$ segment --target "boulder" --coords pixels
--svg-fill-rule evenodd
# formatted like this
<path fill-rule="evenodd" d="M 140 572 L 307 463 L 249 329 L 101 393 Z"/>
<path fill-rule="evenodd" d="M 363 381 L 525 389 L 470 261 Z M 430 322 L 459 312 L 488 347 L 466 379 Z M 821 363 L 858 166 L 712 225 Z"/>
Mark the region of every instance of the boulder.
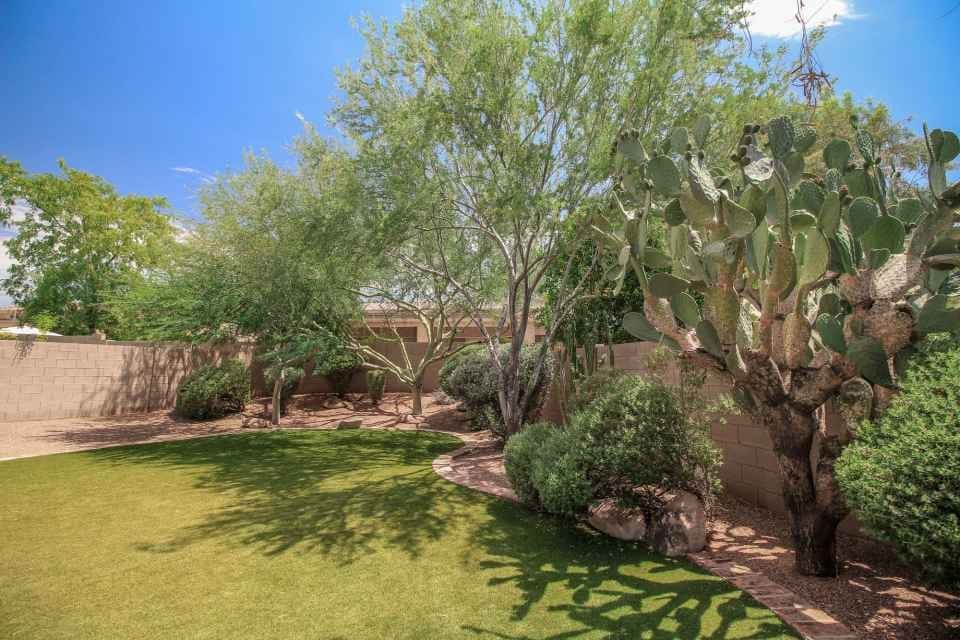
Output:
<path fill-rule="evenodd" d="M 346 403 L 334 395 L 325 399 L 322 406 L 326 409 L 332 409 L 343 408 L 347 407 Z"/>
<path fill-rule="evenodd" d="M 660 511 L 650 519 L 647 535 L 647 540 L 654 549 L 666 556 L 675 557 L 702 550 L 706 543 L 706 516 L 703 504 L 697 496 L 687 491 L 680 490 L 667 493 L 663 498 L 664 504 Z"/>
<path fill-rule="evenodd" d="M 632 541 L 644 539 L 647 527 L 644 515 L 640 509 L 621 507 L 612 497 L 598 501 L 590 507 L 588 521 L 591 526 L 606 534 L 618 539 Z"/>
<path fill-rule="evenodd" d="M 456 401 L 440 389 L 431 393 L 435 404 L 442 405 L 450 405 L 456 402 Z"/>
<path fill-rule="evenodd" d="M 254 416 L 247 415 L 243 414 L 241 418 L 241 424 L 242 428 L 269 428 L 272 426 L 270 421 L 266 419 Z"/>

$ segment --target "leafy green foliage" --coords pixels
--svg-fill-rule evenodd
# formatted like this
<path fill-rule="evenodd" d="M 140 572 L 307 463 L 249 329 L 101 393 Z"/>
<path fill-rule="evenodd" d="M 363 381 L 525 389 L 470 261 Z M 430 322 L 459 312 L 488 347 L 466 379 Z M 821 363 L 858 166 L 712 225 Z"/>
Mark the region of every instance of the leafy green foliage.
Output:
<path fill-rule="evenodd" d="M 265 157 L 247 155 L 243 170 L 219 176 L 202 190 L 200 200 L 205 222 L 193 229 L 171 255 L 171 263 L 150 273 L 146 279 L 131 286 L 129 294 L 111 299 L 111 311 L 122 320 L 124 336 L 131 339 L 167 339 L 203 342 L 243 338 L 257 340 L 270 348 L 310 334 L 341 333 L 358 312 L 357 299 L 345 290 L 363 277 L 366 267 L 362 254 L 353 250 L 365 227 L 357 202 L 362 192 L 348 154 L 322 141 L 310 127 L 293 143 L 299 165 L 293 170 L 285 169 Z"/>
<path fill-rule="evenodd" d="M 486 347 L 470 350 L 466 353 L 461 352 L 452 371 L 447 374 L 441 388 L 447 395 L 461 402 L 471 416 L 475 427 L 489 429 L 502 436 L 504 427 L 499 399 L 500 387 L 499 375 Z M 523 422 L 529 421 L 539 412 L 553 377 L 554 357 L 548 353 L 538 384 L 531 394 L 531 401 L 524 411 Z M 525 393 L 531 382 L 539 353 L 540 345 L 529 345 L 522 348 L 518 370 L 521 394 Z M 508 357 L 508 347 L 502 347 L 500 357 Z"/>
<path fill-rule="evenodd" d="M 522 500 L 554 513 L 571 515 L 584 511 L 592 498 L 615 497 L 624 503 L 655 509 L 661 492 L 672 489 L 686 489 L 708 498 L 711 493 L 720 457 L 704 425 L 691 418 L 677 392 L 657 383 L 651 383 L 634 376 L 610 376 L 603 391 L 598 390 L 593 401 L 576 413 L 566 427 L 535 425 L 529 434 L 524 431 L 508 440 L 505 453 L 508 475 Z"/>
<path fill-rule="evenodd" d="M 571 396 L 569 404 L 569 412 L 575 413 L 586 408 L 601 396 L 608 394 L 618 381 L 629 374 L 621 369 L 606 367 L 598 369 L 592 374 L 579 381 L 574 392 Z"/>
<path fill-rule="evenodd" d="M 437 386 L 446 393 L 450 395 L 447 385 L 451 375 L 463 361 L 472 357 L 478 353 L 486 351 L 486 346 L 478 344 L 468 346 L 445 358 L 438 372 L 437 379 Z"/>
<path fill-rule="evenodd" d="M 960 560 L 956 552 L 960 545 L 960 426 L 960 348 L 952 337 L 929 341 L 911 361 L 902 384 L 902 392 L 894 398 L 887 412 L 878 420 L 865 422 L 858 427 L 856 439 L 846 448 L 838 462 L 837 475 L 846 499 L 870 534 L 893 545 L 905 561 L 921 568 L 934 579 L 960 587 Z"/>
<path fill-rule="evenodd" d="M 239 360 L 234 359 L 226 361 L 219 366 L 209 365 L 201 367 L 187 375 L 180 383 L 176 397 L 176 412 L 185 417 L 198 420 L 218 418 L 228 414 L 241 411 L 250 397 L 250 378 L 248 368 Z"/>
<path fill-rule="evenodd" d="M 554 424 L 546 422 L 537 422 L 528 425 L 519 433 L 509 438 L 504 448 L 504 460 L 505 470 L 509 481 L 520 500 L 527 505 L 536 507 L 540 505 L 540 497 L 535 485 L 533 477 L 533 469 L 535 462 L 541 455 L 544 445 L 560 427 Z"/>
<path fill-rule="evenodd" d="M 386 376 L 385 372 L 378 370 L 368 370 L 366 373 L 366 378 L 367 392 L 373 405 L 379 405 L 383 398 L 386 381 Z"/>
<path fill-rule="evenodd" d="M 61 174 L 27 174 L 19 164 L 0 157 L 0 224 L 16 225 L 17 234 L 4 242 L 13 263 L 0 285 L 23 310 L 22 319 L 29 324 L 40 316 L 53 317 L 52 330 L 63 334 L 86 335 L 100 329 L 112 337 L 116 334 L 116 320 L 103 308 L 110 297 L 124 291 L 130 282 L 142 277 L 142 272 L 162 265 L 172 243 L 173 229 L 170 218 L 160 211 L 166 204 L 163 199 L 132 195 L 122 196 L 102 178 L 71 168 L 61 161 Z"/>

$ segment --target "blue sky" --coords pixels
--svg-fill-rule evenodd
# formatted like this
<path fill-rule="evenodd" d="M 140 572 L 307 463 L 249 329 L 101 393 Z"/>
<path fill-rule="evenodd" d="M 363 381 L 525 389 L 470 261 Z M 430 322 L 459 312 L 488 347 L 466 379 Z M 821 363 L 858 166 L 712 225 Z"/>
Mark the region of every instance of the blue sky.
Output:
<path fill-rule="evenodd" d="M 0 154 L 19 161 L 30 171 L 54 171 L 59 157 L 73 166 L 103 176 L 123 192 L 166 196 L 176 212 L 196 216 L 194 193 L 202 175 L 239 167 L 244 149 L 265 150 L 278 159 L 285 158 L 285 145 L 301 129 L 295 111 L 321 125 L 336 89 L 333 68 L 358 59 L 364 46 L 349 20 L 364 13 L 394 19 L 400 15 L 402 2 L 382 0 L 308 2 L 231 0 L 132 2 L 128 0 L 70 1 L 1 0 L 0 5 Z M 897 119 L 925 118 L 933 125 L 960 131 L 960 89 L 956 80 L 956 34 L 960 32 L 960 8 L 942 18 L 958 0 L 805 0 L 809 11 L 832 26 L 818 54 L 826 70 L 840 80 L 836 88 L 887 102 Z M 755 0 L 758 13 L 751 29 L 758 42 L 792 41 L 794 0 Z M 0 271 L 7 258 L 0 245 Z"/>

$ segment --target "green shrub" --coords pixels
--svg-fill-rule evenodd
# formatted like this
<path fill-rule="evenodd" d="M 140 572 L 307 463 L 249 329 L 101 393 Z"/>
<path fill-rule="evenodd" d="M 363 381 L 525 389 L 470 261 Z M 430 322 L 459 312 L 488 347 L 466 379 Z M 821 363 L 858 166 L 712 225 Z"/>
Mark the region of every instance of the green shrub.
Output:
<path fill-rule="evenodd" d="M 720 457 L 710 437 L 707 425 L 691 419 L 676 391 L 659 383 L 652 383 L 635 376 L 627 376 L 611 382 L 606 392 L 572 418 L 570 428 L 583 443 L 583 449 L 589 458 L 589 475 L 597 495 L 653 506 L 658 491 L 680 489 L 691 491 L 706 501 L 712 492 Z"/>
<path fill-rule="evenodd" d="M 504 448 L 504 463 L 507 476 L 515 492 L 522 502 L 531 506 L 536 507 L 540 505 L 540 498 L 533 482 L 533 465 L 535 460 L 539 455 L 545 442 L 561 428 L 551 423 L 538 422 L 526 426 L 523 430 L 509 438 Z"/>
<path fill-rule="evenodd" d="M 941 340 L 926 346 L 908 368 L 900 394 L 893 399 L 889 408 L 879 420 L 865 422 L 858 427 L 855 440 L 845 449 L 837 465 L 837 477 L 846 499 L 870 534 L 892 545 L 904 560 L 923 569 L 933 580 L 960 587 L 960 431 L 960 348 L 954 338 Z"/>
<path fill-rule="evenodd" d="M 591 483 L 589 471 L 590 460 L 579 434 L 569 429 L 557 428 L 543 444 L 538 454 L 534 458 L 531 470 L 532 483 L 538 495 L 543 509 L 551 513 L 567 516 L 573 516 L 585 510 L 588 504 L 596 494 L 595 488 Z"/>
<path fill-rule="evenodd" d="M 210 365 L 199 368 L 184 378 L 178 387 L 176 399 L 176 411 L 182 416 L 193 419 L 207 419 L 218 418 L 230 413 L 241 411 L 248 400 L 250 393 L 250 380 L 247 368 L 241 361 L 235 359 L 226 361 L 218 367 Z"/>
<path fill-rule="evenodd" d="M 532 425 L 509 440 L 505 452 L 508 478 L 522 501 L 554 513 L 571 515 L 584 511 L 592 499 L 613 496 L 625 504 L 656 509 L 661 491 L 676 489 L 692 491 L 708 502 L 715 487 L 715 477 L 720 458 L 705 426 L 690 418 L 674 391 L 660 384 L 646 382 L 635 376 L 610 377 L 607 393 L 598 394 L 598 398 L 572 417 L 569 426 L 549 428 L 541 424 Z"/>
<path fill-rule="evenodd" d="M 629 374 L 622 370 L 608 367 L 598 368 L 592 375 L 577 381 L 574 391 L 570 396 L 569 405 L 569 413 L 574 413 L 583 409 L 603 395 L 607 394 L 615 383 Z"/>
<path fill-rule="evenodd" d="M 352 351 L 345 348 L 328 350 L 317 357 L 314 368 L 314 374 L 325 376 L 330 383 L 333 391 L 337 396 L 342 397 L 347 393 L 353 376 L 362 364 L 362 360 Z"/>
<path fill-rule="evenodd" d="M 461 402 L 470 415 L 475 425 L 480 428 L 488 428 L 498 435 L 504 433 L 499 401 L 499 375 L 486 347 L 479 349 L 473 349 L 459 358 L 452 371 L 448 371 L 441 387 L 443 391 L 453 398 Z M 536 388 L 523 418 L 525 423 L 538 414 L 553 376 L 554 366 L 554 356 L 548 353 Z M 526 346 L 521 350 L 519 373 L 521 381 L 521 394 L 525 393 L 532 378 L 540 346 Z M 504 346 L 503 357 L 507 351 Z"/>
<path fill-rule="evenodd" d="M 437 386 L 448 395 L 452 395 L 447 391 L 446 386 L 450 377 L 457 367 L 466 359 L 477 353 L 485 354 L 488 353 L 486 346 L 481 344 L 473 344 L 463 348 L 452 355 L 445 358 L 438 372 L 437 379 Z"/>
<path fill-rule="evenodd" d="M 379 405 L 384 395 L 385 385 L 386 379 L 385 372 L 381 370 L 368 370 L 366 373 L 366 383 L 369 396 L 374 405 Z"/>

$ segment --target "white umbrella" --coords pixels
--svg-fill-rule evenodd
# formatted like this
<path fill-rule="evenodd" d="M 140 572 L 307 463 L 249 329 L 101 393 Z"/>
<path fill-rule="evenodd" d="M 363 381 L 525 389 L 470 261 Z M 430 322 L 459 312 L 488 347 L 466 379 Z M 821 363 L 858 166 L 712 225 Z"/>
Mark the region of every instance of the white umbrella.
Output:
<path fill-rule="evenodd" d="M 29 326 L 22 326 L 18 327 L 9 327 L 0 329 L 0 332 L 21 335 L 37 335 L 56 336 L 60 336 L 61 334 L 41 330 L 37 328 Z"/>

